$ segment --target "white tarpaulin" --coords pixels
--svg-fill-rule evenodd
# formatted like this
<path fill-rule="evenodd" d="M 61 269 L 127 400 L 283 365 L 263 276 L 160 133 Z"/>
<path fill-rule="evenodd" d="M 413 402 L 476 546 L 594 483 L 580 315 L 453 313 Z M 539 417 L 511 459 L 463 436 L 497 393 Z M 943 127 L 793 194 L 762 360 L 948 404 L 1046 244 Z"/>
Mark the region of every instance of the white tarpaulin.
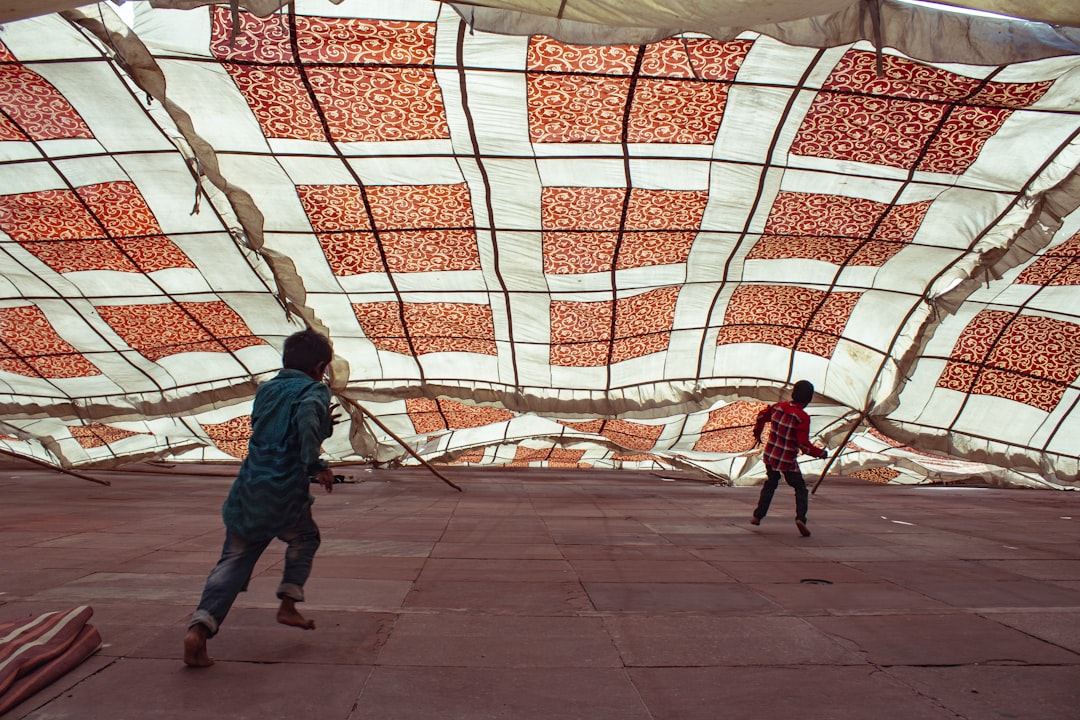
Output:
<path fill-rule="evenodd" d="M 222 460 L 243 457 L 254 388 L 279 368 L 283 337 L 309 324 L 331 336 L 337 358 L 331 385 L 348 416 L 324 448 L 331 458 L 414 463 L 397 440 L 428 461 L 518 465 L 695 468 L 734 482 L 753 482 L 765 474 L 749 431 L 757 411 L 803 377 L 815 383 L 814 440 L 844 450 L 831 469 L 893 483 L 978 477 L 995 483 L 1058 487 L 1080 486 L 1080 35 L 1073 3 L 1032 2 L 1029 16 L 1062 26 L 966 15 L 903 3 L 490 2 L 454 5 L 426 0 L 306 1 L 284 8 L 131 3 L 131 27 L 103 3 L 6 22 L 0 41 L 0 448 L 68 467 L 106 466 L 142 459 Z M 1002 12 L 1021 3 L 979 3 Z"/>

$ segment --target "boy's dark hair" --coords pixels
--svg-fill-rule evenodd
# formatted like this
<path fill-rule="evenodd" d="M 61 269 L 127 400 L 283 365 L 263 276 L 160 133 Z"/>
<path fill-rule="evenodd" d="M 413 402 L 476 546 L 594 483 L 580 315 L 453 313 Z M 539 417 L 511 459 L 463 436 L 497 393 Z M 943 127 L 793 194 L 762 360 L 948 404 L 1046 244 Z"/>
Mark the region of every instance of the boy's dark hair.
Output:
<path fill-rule="evenodd" d="M 300 370 L 306 372 L 313 369 L 321 363 L 328 363 L 332 360 L 333 352 L 329 340 L 323 335 L 310 328 L 295 333 L 286 338 L 282 358 L 284 368 Z"/>
<path fill-rule="evenodd" d="M 804 380 L 799 380 L 793 387 L 791 396 L 793 401 L 801 405 L 808 405 L 813 399 L 815 390 L 811 382 Z"/>

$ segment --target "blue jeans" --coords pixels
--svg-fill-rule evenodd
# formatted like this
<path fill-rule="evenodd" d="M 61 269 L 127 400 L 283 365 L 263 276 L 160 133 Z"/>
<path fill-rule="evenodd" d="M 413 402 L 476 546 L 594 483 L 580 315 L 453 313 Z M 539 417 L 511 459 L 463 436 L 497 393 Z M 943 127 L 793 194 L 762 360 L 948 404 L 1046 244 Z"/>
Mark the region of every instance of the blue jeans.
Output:
<path fill-rule="evenodd" d="M 239 593 L 246 590 L 254 567 L 261 555 L 268 546 L 272 538 L 254 542 L 227 531 L 220 560 L 208 576 L 198 607 L 192 616 L 188 628 L 200 623 L 207 628 L 207 637 L 214 637 Z M 320 534 L 311 514 L 310 508 L 306 508 L 292 528 L 278 535 L 278 539 L 287 543 L 282 581 L 277 590 L 277 598 L 290 598 L 298 603 L 304 600 L 303 587 L 310 574 L 315 553 L 320 544 Z"/>
<path fill-rule="evenodd" d="M 782 475 L 788 485 L 792 487 L 795 493 L 796 519 L 806 523 L 808 507 L 808 489 L 800 470 L 786 471 L 782 472 L 766 466 L 767 478 L 760 491 L 758 504 L 753 513 L 754 517 L 760 520 L 766 516 L 772 500 Z"/>

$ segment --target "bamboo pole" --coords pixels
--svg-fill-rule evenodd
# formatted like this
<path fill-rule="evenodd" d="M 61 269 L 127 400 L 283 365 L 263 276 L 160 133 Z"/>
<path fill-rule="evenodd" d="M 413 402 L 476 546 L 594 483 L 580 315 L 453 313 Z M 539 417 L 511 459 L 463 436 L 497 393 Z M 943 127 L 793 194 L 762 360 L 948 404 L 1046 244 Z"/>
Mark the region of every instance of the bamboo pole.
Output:
<path fill-rule="evenodd" d="M 871 401 L 865 410 L 854 420 L 850 429 L 838 447 L 836 452 L 827 462 L 818 479 L 811 490 L 811 494 L 815 494 L 823 479 L 835 460 L 841 455 L 851 437 L 873 409 L 875 402 Z"/>
<path fill-rule="evenodd" d="M 368 410 L 358 403 L 347 398 L 339 398 L 343 401 L 355 407 L 374 422 L 380 429 L 392 438 L 415 459 L 442 481 L 459 492 L 463 492 L 462 488 L 455 484 L 417 453 L 402 439 L 398 436 Z"/>
<path fill-rule="evenodd" d="M 45 468 L 63 473 L 80 479 L 107 486 L 112 485 L 109 481 L 96 478 L 39 460 L 35 458 L 23 455 L 1 448 L 0 449 L 0 454 L 10 456 Z"/>

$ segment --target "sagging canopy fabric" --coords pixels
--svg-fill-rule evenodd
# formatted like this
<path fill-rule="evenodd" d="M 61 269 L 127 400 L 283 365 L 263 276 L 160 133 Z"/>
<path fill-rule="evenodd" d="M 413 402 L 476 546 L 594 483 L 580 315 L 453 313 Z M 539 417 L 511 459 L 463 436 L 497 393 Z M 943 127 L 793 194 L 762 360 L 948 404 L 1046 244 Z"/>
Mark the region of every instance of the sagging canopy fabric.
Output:
<path fill-rule="evenodd" d="M 283 337 L 308 324 L 329 334 L 336 350 L 331 387 L 348 416 L 324 447 L 331 458 L 414 463 L 397 440 L 428 461 L 503 465 L 693 468 L 734 483 L 754 482 L 765 474 L 749 430 L 756 412 L 802 377 L 816 384 L 813 436 L 841 452 L 830 469 L 888 483 L 978 478 L 1009 486 L 1078 487 L 1080 420 L 1080 49 L 1074 28 L 952 15 L 918 5 L 875 3 L 882 46 L 867 41 L 867 7 L 844 4 L 812 43 L 800 40 L 821 17 L 716 38 L 700 29 L 604 44 L 650 24 L 633 16 L 617 28 L 519 3 L 447 4 L 423 0 L 309 1 L 288 10 L 218 6 L 169 9 L 136 2 L 130 28 L 105 4 L 7 22 L 0 37 L 0 449 L 68 467 L 108 466 L 145 459 L 225 460 L 244 456 L 254 387 L 278 370 Z M 926 56 L 960 44 L 968 60 Z M 928 27 L 960 34 L 926 40 Z M 1067 17 L 1067 3 L 1039 5 Z M 1002 60 L 984 65 L 997 42 Z"/>

